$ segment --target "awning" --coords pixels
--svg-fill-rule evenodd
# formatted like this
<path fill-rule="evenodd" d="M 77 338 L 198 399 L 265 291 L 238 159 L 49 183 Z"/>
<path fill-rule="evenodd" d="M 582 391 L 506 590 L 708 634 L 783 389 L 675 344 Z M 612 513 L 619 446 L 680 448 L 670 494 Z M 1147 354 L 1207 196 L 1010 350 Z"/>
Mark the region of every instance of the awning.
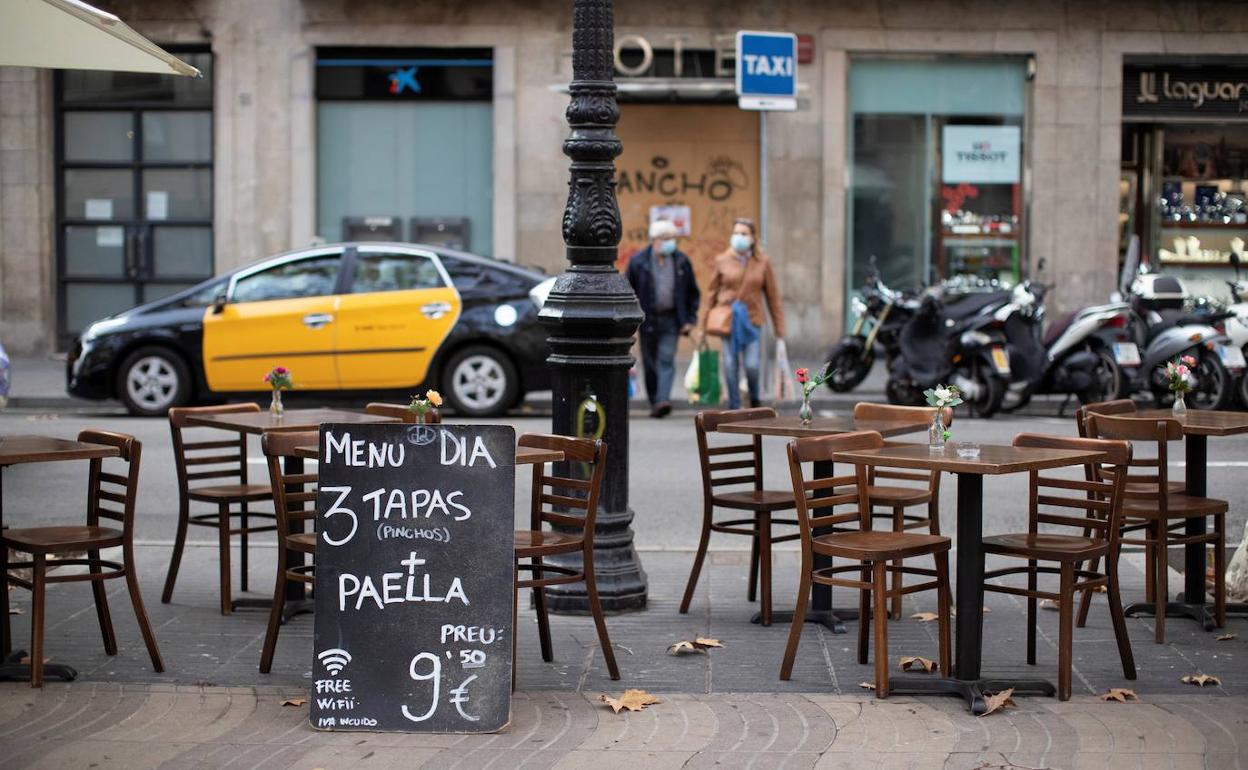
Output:
<path fill-rule="evenodd" d="M 198 70 L 166 52 L 130 28 L 116 16 L 75 0 L 0 0 L 0 65 L 141 72 L 199 76 Z"/>

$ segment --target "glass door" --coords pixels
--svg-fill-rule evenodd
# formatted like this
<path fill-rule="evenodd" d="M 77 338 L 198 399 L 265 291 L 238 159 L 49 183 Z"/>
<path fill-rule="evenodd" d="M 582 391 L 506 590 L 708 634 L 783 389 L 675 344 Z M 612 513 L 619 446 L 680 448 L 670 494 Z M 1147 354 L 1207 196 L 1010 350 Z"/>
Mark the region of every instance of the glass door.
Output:
<path fill-rule="evenodd" d="M 205 74 L 203 79 L 133 73 L 65 71 L 57 77 L 57 152 L 58 334 L 63 347 L 94 320 L 144 302 L 154 300 L 213 276 L 212 214 L 212 163 L 213 159 L 211 53 L 180 54 Z"/>

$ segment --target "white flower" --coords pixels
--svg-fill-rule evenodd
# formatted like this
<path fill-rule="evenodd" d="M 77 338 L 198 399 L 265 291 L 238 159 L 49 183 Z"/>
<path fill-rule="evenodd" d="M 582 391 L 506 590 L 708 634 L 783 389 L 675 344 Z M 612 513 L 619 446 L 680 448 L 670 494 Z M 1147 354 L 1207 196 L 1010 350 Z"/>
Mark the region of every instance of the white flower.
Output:
<path fill-rule="evenodd" d="M 953 396 L 953 392 L 947 388 L 937 388 L 935 391 L 936 398 L 942 403 L 947 401 Z"/>

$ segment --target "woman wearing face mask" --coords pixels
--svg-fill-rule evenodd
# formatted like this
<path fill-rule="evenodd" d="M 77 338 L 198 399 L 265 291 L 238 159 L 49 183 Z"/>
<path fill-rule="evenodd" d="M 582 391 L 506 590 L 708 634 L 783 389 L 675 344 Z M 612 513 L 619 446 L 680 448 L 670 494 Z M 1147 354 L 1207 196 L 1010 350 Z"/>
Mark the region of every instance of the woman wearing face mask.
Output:
<path fill-rule="evenodd" d="M 784 338 L 784 318 L 779 289 L 769 257 L 756 245 L 756 227 L 751 219 L 737 219 L 734 224 L 729 249 L 716 258 L 715 269 L 707 291 L 709 299 L 699 325 L 700 332 L 724 337 L 724 368 L 729 398 L 729 407 L 735 409 L 741 406 L 739 387 L 739 368 L 742 363 L 745 368 L 751 406 L 759 406 L 760 333 L 764 318 L 763 304 L 765 299 L 777 339 Z"/>

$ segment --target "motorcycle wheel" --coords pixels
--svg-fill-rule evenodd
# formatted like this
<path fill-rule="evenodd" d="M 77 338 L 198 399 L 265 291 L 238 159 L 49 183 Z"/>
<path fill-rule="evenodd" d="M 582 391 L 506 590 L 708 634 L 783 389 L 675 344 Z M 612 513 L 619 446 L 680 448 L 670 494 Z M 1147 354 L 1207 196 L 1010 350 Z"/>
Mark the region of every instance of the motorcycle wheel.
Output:
<path fill-rule="evenodd" d="M 866 378 L 874 364 L 874 351 L 862 352 L 859 347 L 843 342 L 833 348 L 828 357 L 828 364 L 830 375 L 826 383 L 832 391 L 841 393 L 853 390 Z"/>
<path fill-rule="evenodd" d="M 990 367 L 982 361 L 976 359 L 971 362 L 969 377 L 977 386 L 979 397 L 967 402 L 972 416 L 986 418 L 990 418 L 1000 409 L 1003 402 L 1006 389 L 1005 383 L 993 373 Z"/>
<path fill-rule="evenodd" d="M 1221 362 L 1214 352 L 1201 350 L 1196 369 L 1197 386 L 1187 395 L 1187 403 L 1192 408 L 1206 410 L 1222 410 L 1228 408 L 1235 396 L 1235 382 L 1231 374 Z"/>
<path fill-rule="evenodd" d="M 1100 360 L 1094 374 L 1096 382 L 1092 387 L 1078 395 L 1081 404 L 1087 404 L 1113 400 L 1121 397 L 1120 394 L 1124 388 L 1122 371 L 1109 351 L 1101 348 L 1094 351 Z"/>

